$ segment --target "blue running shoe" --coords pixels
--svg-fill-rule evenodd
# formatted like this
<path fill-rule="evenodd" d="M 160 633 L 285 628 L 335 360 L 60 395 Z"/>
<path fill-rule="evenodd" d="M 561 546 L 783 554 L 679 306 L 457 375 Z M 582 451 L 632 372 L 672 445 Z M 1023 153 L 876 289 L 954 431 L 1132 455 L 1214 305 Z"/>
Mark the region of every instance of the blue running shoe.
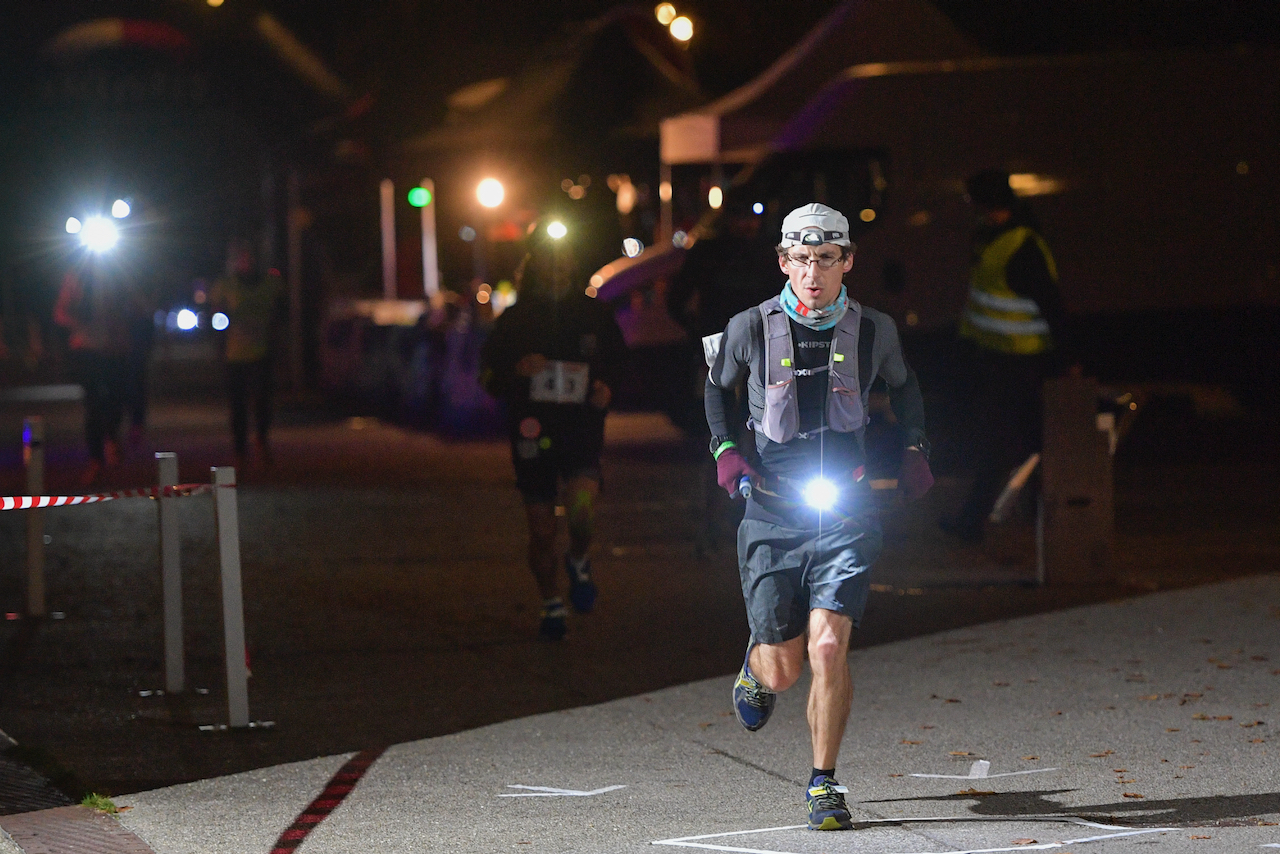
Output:
<path fill-rule="evenodd" d="M 575 610 L 579 613 L 586 614 L 592 610 L 597 596 L 597 588 L 591 578 L 589 558 L 584 559 L 580 568 L 575 566 L 571 557 L 566 553 L 565 560 L 565 566 L 570 584 L 569 598 Z"/>
<path fill-rule="evenodd" d="M 812 830 L 842 830 L 851 828 L 853 822 L 844 797 L 849 789 L 838 784 L 834 778 L 819 775 L 811 783 L 806 793 L 806 801 L 808 809 L 808 827 Z"/>
<path fill-rule="evenodd" d="M 539 628 L 539 634 L 542 639 L 552 641 L 558 641 L 563 639 L 567 631 L 566 623 L 567 611 L 562 602 L 557 598 L 545 602 L 541 614 L 541 620 Z"/>
<path fill-rule="evenodd" d="M 750 645 L 743 665 L 733 686 L 733 702 L 735 715 L 742 726 L 750 731 L 757 731 L 766 724 L 775 706 L 776 694 L 766 689 L 750 672 L 749 662 Z"/>

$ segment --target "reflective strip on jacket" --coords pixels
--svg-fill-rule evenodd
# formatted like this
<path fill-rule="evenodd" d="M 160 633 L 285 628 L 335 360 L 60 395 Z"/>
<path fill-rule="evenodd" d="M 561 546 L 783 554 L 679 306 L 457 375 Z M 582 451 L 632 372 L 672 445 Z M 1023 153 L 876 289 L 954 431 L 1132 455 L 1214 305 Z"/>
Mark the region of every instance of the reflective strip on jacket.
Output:
<path fill-rule="evenodd" d="M 1033 240 L 1043 254 L 1050 276 L 1057 281 L 1056 265 L 1046 243 L 1036 232 L 1026 226 L 1017 226 L 1003 233 L 983 248 L 971 271 L 969 296 L 961 320 L 959 334 L 971 339 L 986 348 L 1012 354 L 1027 355 L 1043 352 L 1051 346 L 1050 328 L 1035 301 L 1017 294 L 1008 286 L 1007 271 L 1009 262 L 1028 240 Z"/>

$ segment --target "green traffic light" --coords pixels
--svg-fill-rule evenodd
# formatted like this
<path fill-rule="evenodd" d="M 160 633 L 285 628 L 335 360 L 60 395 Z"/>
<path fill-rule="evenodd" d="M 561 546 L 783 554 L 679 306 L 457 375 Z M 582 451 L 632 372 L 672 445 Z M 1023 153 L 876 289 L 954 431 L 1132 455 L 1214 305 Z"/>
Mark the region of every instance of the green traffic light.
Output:
<path fill-rule="evenodd" d="M 421 208 L 430 204 L 432 200 L 432 195 L 430 191 L 420 186 L 410 189 L 407 195 L 408 201 L 412 206 Z"/>

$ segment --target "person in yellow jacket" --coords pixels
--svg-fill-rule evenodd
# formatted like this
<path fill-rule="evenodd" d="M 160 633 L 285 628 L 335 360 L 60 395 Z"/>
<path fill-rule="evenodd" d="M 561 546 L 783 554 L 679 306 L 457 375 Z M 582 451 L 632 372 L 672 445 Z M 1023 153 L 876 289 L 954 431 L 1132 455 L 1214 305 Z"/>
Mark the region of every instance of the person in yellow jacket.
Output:
<path fill-rule="evenodd" d="M 226 371 L 233 441 L 237 467 L 243 468 L 249 458 L 248 428 L 250 403 L 254 411 L 255 447 L 260 464 L 269 466 L 272 461 L 268 439 L 272 418 L 274 390 L 274 359 L 277 330 L 282 312 L 284 284 L 277 270 L 260 270 L 251 241 L 236 238 L 230 243 L 227 274 L 215 283 L 210 294 L 211 311 L 223 313 L 227 319 L 223 345 L 223 355 Z"/>
<path fill-rule="evenodd" d="M 974 174 L 966 183 L 967 196 L 981 220 L 974 233 L 968 295 L 958 328 L 973 370 L 967 392 L 972 413 L 969 422 L 974 479 L 958 514 L 942 519 L 942 529 L 964 540 L 977 543 L 983 539 L 985 522 L 1012 469 L 1041 448 L 1042 384 L 1052 372 L 1067 339 L 1056 262 L 1029 209 L 1015 197 L 1007 172 L 991 169 Z"/>

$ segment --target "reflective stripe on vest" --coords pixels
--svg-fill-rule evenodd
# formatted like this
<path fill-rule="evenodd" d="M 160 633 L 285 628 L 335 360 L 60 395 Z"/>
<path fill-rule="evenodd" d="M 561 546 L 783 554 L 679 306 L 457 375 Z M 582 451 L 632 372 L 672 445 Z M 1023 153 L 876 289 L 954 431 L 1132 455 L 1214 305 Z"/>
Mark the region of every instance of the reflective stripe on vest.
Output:
<path fill-rule="evenodd" d="M 1049 327 L 1034 300 L 1018 295 L 1009 288 L 1007 280 L 1007 264 L 1028 240 L 1033 240 L 1042 253 L 1051 277 L 1057 281 L 1056 265 L 1044 240 L 1030 228 L 1019 226 L 1005 232 L 983 248 L 971 272 L 971 286 L 960 326 L 960 334 L 990 349 L 1013 354 L 1032 354 L 1044 351 L 1050 346 Z"/>
<path fill-rule="evenodd" d="M 825 425 L 821 428 L 847 433 L 862 429 L 869 420 L 863 405 L 858 376 L 858 343 L 862 313 L 860 304 L 851 299 L 848 310 L 834 328 L 828 366 L 810 371 L 800 371 L 794 368 L 794 350 L 789 320 L 776 297 L 759 306 L 763 322 L 764 352 L 764 416 L 756 428 L 773 442 L 784 443 L 799 436 L 799 410 L 795 379 L 796 375 L 810 375 L 826 371 L 829 379 Z"/>

